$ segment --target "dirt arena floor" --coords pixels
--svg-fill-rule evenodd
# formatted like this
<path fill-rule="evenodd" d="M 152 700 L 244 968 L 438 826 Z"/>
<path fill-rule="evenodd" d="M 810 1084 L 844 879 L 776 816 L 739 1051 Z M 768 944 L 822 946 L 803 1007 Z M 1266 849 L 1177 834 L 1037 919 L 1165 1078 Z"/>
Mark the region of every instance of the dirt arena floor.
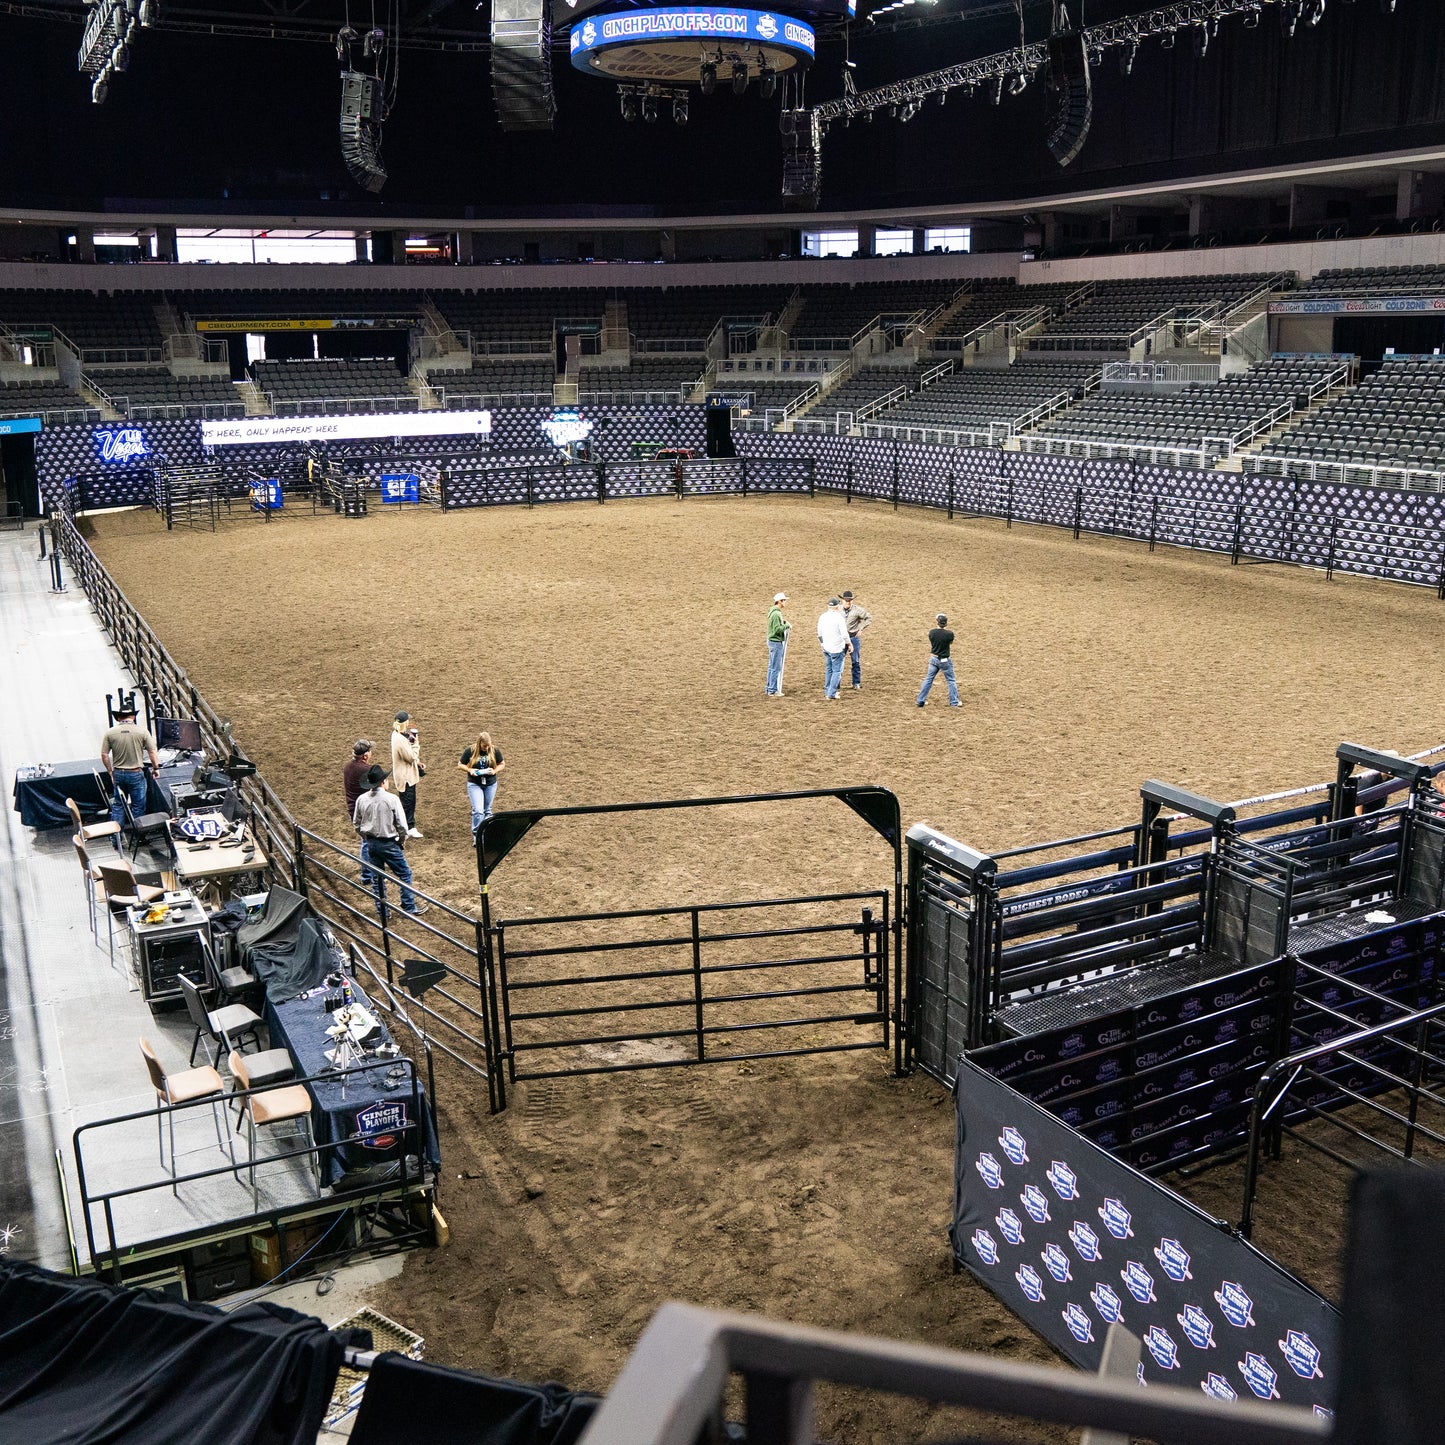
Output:
<path fill-rule="evenodd" d="M 428 766 L 409 857 L 425 890 L 468 911 L 478 895 L 458 753 L 485 726 L 506 754 L 498 809 L 879 782 L 898 792 L 905 824 L 923 820 L 982 850 L 1133 821 L 1141 780 L 1156 776 L 1225 800 L 1326 779 L 1341 738 L 1412 752 L 1443 740 L 1445 676 L 1437 661 L 1442 604 L 1426 592 L 1119 543 L 824 499 L 688 500 L 344 519 L 305 515 L 170 535 L 150 513 L 117 514 L 90 523 L 98 553 L 295 813 L 325 836 L 346 838 L 339 773 L 356 736 L 386 739 L 396 709 L 414 714 Z M 1057 1358 L 969 1277 L 952 1275 L 945 1234 L 951 1204 L 952 1109 L 928 1078 L 893 1079 L 882 1051 L 523 1084 L 498 1118 L 452 1073 L 440 1081 L 449 1248 L 413 1255 L 382 1307 L 426 1336 L 431 1359 L 604 1390 L 656 1306 L 667 1297 L 1037 1360 Z M 493 875 L 493 908 L 502 917 L 884 887 L 891 881 L 890 851 L 840 803 L 548 821 Z M 1291 1184 L 1259 1241 L 1329 1289 L 1337 1263 L 1336 1215 L 1290 1211 L 1341 1193 L 1308 1181 Z M 862 690 L 825 703 L 814 622 L 827 596 L 847 586 L 871 611 Z M 871 1441 L 937 1438 L 957 1422 L 941 1411 L 824 1392 L 818 1425 L 825 1439 Z M 963 708 L 949 711 L 939 683 L 925 711 L 914 708 L 934 612 L 950 614 Z M 764 697 L 764 614 L 776 590 L 787 590 L 794 627 L 783 700 Z M 1237 1215 L 1237 1176 L 1221 1169 L 1199 1184 L 1205 1206 Z"/>

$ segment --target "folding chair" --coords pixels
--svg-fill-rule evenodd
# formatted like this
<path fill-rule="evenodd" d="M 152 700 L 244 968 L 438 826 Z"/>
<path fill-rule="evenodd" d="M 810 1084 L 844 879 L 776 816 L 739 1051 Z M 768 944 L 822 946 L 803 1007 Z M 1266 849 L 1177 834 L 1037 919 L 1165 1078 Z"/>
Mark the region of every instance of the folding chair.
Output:
<path fill-rule="evenodd" d="M 205 1066 L 167 1075 L 148 1040 L 141 1038 L 139 1043 L 159 1104 L 168 1106 L 208 1098 L 212 1101 L 212 1114 L 219 1146 L 228 1153 L 234 1168 L 235 1156 L 227 1134 L 223 1132 L 220 1112 L 225 1096 L 224 1082 L 215 1067 Z M 170 1142 L 170 1172 L 173 1182 L 173 1194 L 178 1194 L 175 1139 L 174 1112 L 166 1112 Z M 166 1165 L 160 1109 L 157 1113 L 158 1149 L 162 1166 Z"/>

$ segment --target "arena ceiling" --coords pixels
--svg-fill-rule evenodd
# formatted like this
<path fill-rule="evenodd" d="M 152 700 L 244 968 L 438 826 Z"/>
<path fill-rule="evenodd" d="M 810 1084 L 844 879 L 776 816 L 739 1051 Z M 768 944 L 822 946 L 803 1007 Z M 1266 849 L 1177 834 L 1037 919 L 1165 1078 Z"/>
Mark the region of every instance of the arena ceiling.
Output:
<path fill-rule="evenodd" d="M 337 132 L 339 81 L 333 34 L 348 14 L 348 0 L 160 0 L 160 23 L 139 36 L 131 64 L 98 107 L 76 67 L 82 0 L 0 0 L 0 211 L 370 219 L 405 224 L 431 217 L 474 223 L 596 221 L 600 230 L 679 216 L 701 223 L 782 216 L 779 110 L 755 93 L 695 98 L 688 125 L 624 123 L 613 86 L 554 64 L 559 112 L 553 133 L 504 134 L 495 120 L 486 50 L 487 12 L 467 0 L 377 0 L 376 17 L 402 41 L 396 102 L 385 131 L 388 184 L 378 199 L 362 193 L 342 167 Z M 1152 195 L 1158 207 L 1186 205 L 1200 186 L 1289 191 L 1288 173 L 1335 166 L 1329 185 L 1387 187 L 1402 164 L 1434 169 L 1433 151 L 1445 148 L 1445 7 L 1436 0 L 1400 0 L 1392 17 L 1373 2 L 1330 0 L 1322 22 L 1285 41 L 1276 24 L 1223 23 L 1204 58 L 1187 43 L 1143 45 L 1127 78 L 1109 55 L 1095 69 L 1094 125 L 1079 160 L 1062 172 L 1043 147 L 1044 105 L 1038 84 L 996 106 L 984 95 L 930 104 L 905 125 L 885 114 L 827 135 L 821 213 L 934 216 L 1106 205 L 1118 197 Z M 866 17 L 850 24 L 846 42 L 861 89 L 1016 46 L 1020 20 L 1011 0 L 920 0 L 870 25 L 865 14 L 889 0 L 859 0 Z M 807 86 L 808 103 L 827 101 L 843 91 L 844 33 L 827 27 Z M 1153 8 L 1136 0 L 1087 0 L 1083 18 L 1091 25 Z M 1025 0 L 1028 39 L 1046 34 L 1050 0 Z M 373 6 L 350 0 L 352 24 L 370 25 Z"/>

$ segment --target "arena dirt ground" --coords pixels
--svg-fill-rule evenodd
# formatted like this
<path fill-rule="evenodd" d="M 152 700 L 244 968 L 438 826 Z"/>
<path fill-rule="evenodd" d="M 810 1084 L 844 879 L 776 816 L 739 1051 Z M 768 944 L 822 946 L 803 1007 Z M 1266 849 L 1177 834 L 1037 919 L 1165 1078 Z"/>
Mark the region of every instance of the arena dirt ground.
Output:
<path fill-rule="evenodd" d="M 499 809 L 881 782 L 899 793 L 905 823 L 924 820 L 983 850 L 1133 821 L 1141 780 L 1157 776 L 1226 800 L 1327 778 L 1341 738 L 1412 752 L 1442 741 L 1445 688 L 1438 643 L 1442 604 L 1426 592 L 1094 539 L 830 500 L 687 500 L 513 510 L 232 522 L 216 533 L 170 533 L 149 513 L 116 514 L 91 523 L 96 550 L 299 817 L 328 837 L 345 838 L 339 772 L 358 734 L 385 739 L 397 708 L 414 713 L 428 763 L 410 858 L 426 890 L 467 910 L 477 901 L 464 789 L 452 763 L 481 726 L 506 753 Z M 431 1359 L 603 1390 L 657 1305 L 668 1297 L 1040 1361 L 1056 1357 L 978 1285 L 951 1272 L 945 1236 L 951 1201 L 952 1107 L 930 1079 L 892 1079 L 883 1053 L 872 1052 L 530 1083 L 497 1118 L 452 1070 L 440 1080 L 449 1248 L 414 1255 L 381 1307 L 426 1336 Z M 671 904 L 887 885 L 889 850 L 835 802 L 546 823 L 494 875 L 493 904 L 500 915 Z M 1327 1288 L 1335 1281 L 1338 1215 L 1292 1209 L 1339 1196 L 1307 1179 L 1279 1184 L 1260 1240 Z M 847 586 L 871 609 L 862 691 L 825 703 L 814 622 L 826 596 Z M 825 1439 L 871 1441 L 935 1438 L 956 1423 L 940 1411 L 825 1392 L 818 1421 Z M 951 614 L 964 708 L 914 707 L 935 611 Z M 767 600 L 783 588 L 795 623 L 783 700 L 763 697 Z M 1223 1215 L 1237 1214 L 1237 1176 L 1221 1170 L 1200 1183 L 1201 1199 Z"/>

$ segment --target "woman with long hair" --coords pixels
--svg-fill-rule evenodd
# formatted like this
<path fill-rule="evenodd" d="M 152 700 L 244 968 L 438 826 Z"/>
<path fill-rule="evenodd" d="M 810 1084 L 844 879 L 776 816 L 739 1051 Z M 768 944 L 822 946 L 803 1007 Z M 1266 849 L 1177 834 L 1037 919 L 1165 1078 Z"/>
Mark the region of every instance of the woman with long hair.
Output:
<path fill-rule="evenodd" d="M 483 821 L 493 813 L 492 805 L 497 785 L 497 778 L 506 765 L 501 750 L 494 745 L 489 732 L 481 731 L 472 746 L 461 754 L 458 766 L 467 776 L 467 789 L 471 812 L 471 827 L 474 838 Z"/>

